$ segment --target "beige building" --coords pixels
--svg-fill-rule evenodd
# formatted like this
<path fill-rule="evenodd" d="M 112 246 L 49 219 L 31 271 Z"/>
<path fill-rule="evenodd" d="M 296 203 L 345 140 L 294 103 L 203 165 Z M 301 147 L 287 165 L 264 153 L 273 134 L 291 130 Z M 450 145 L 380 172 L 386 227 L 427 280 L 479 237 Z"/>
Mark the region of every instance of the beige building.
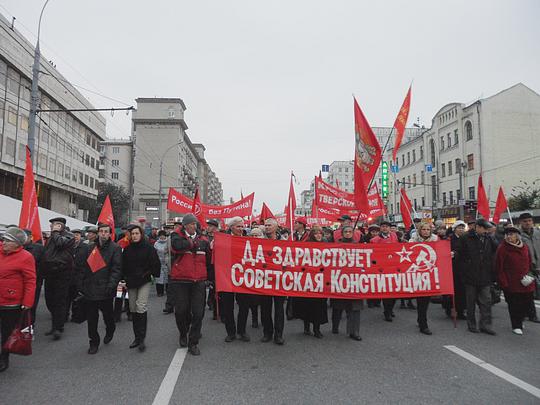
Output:
<path fill-rule="evenodd" d="M 133 142 L 129 139 L 109 139 L 100 143 L 100 157 L 99 176 L 100 182 L 109 183 L 122 187 L 130 196 L 132 192 L 132 181 L 133 175 L 132 171 L 133 149 Z"/>
<path fill-rule="evenodd" d="M 42 54 L 40 70 L 39 89 L 39 110 L 36 122 L 36 136 L 33 160 L 38 196 L 38 204 L 42 207 L 82 220 L 87 220 L 89 208 L 95 205 L 98 185 L 99 143 L 104 139 L 106 122 L 104 117 L 97 112 L 89 111 L 68 111 L 94 108 Z M 30 93 L 34 47 L 0 14 L 0 193 L 21 200 L 25 160 L 25 150 L 28 139 L 28 133 L 30 102 Z"/>
<path fill-rule="evenodd" d="M 519 83 L 494 95 L 467 105 L 460 103 L 451 103 L 441 108 L 433 118 L 431 128 L 425 130 L 421 135 L 403 144 L 399 150 L 398 157 L 399 171 L 391 182 L 389 205 L 389 214 L 396 214 L 396 220 L 400 221 L 398 185 L 404 185 L 409 196 L 418 211 L 430 212 L 450 223 L 463 214 L 475 216 L 463 209 L 465 202 L 477 199 L 477 185 L 480 172 L 492 207 L 494 207 L 499 186 L 503 185 L 507 198 L 511 196 L 513 187 L 520 185 L 520 181 L 531 182 L 540 177 L 540 95 L 523 84 Z M 391 157 L 391 148 L 385 159 Z"/>

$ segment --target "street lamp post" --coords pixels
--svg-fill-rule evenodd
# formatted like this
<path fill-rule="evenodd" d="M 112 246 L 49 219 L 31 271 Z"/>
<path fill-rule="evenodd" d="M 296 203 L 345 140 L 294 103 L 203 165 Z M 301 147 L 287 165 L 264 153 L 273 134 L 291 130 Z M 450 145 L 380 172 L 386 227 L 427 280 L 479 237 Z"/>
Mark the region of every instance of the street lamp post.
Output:
<path fill-rule="evenodd" d="M 162 222 L 162 185 L 163 165 L 163 161 L 165 157 L 166 154 L 173 148 L 181 144 L 181 142 L 172 145 L 167 148 L 161 157 L 160 164 L 159 185 L 159 193 L 158 191 L 159 197 L 159 226 L 161 226 Z"/>
<path fill-rule="evenodd" d="M 46 0 L 41 11 L 38 24 L 38 31 L 36 47 L 35 46 L 34 60 L 32 70 L 31 97 L 30 111 L 29 116 L 28 141 L 28 145 L 30 152 L 32 158 L 33 156 L 35 141 L 36 118 L 39 100 L 38 84 L 40 68 L 40 47 L 39 43 L 40 35 L 41 22 L 45 8 L 50 0 Z"/>

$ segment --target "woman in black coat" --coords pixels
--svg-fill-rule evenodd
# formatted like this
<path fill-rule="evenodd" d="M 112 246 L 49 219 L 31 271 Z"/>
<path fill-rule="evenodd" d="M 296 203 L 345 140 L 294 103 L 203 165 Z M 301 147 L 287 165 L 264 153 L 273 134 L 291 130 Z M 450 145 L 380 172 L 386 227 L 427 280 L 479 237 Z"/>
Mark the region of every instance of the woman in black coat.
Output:
<path fill-rule="evenodd" d="M 126 281 L 128 290 L 130 310 L 133 317 L 133 329 L 135 338 L 129 347 L 132 348 L 138 347 L 141 352 L 145 350 L 145 339 L 147 327 L 147 307 L 148 299 L 151 287 L 152 276 L 159 277 L 161 270 L 161 264 L 157 253 L 155 249 L 144 236 L 142 228 L 137 225 L 130 225 L 128 228 L 131 238 L 131 242 L 124 250 L 122 254 L 122 267 L 123 277 Z"/>
<path fill-rule="evenodd" d="M 328 323 L 327 306 L 327 302 L 326 298 L 316 298 L 294 297 L 292 303 L 294 317 L 304 320 L 304 335 L 312 335 L 310 328 L 311 324 L 313 324 L 313 335 L 317 338 L 322 338 L 323 336 L 320 330 L 320 325 Z M 323 229 L 319 226 L 314 226 L 311 230 L 307 239 L 307 242 L 323 242 Z"/>

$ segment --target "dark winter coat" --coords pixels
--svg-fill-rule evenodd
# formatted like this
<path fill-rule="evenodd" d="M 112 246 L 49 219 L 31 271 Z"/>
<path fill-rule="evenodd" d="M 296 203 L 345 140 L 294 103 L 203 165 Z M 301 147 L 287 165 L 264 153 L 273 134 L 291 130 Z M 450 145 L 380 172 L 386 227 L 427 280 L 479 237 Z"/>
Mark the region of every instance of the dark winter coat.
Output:
<path fill-rule="evenodd" d="M 24 246 L 24 249 L 30 253 L 31 253 L 34 258 L 36 270 L 36 275 L 40 277 L 40 266 L 41 262 L 45 249 L 43 244 L 39 242 L 40 243 L 30 243 Z"/>
<path fill-rule="evenodd" d="M 85 245 L 81 248 L 86 250 L 84 253 L 84 261 L 83 270 L 78 284 L 78 288 L 87 300 L 94 301 L 109 299 L 114 297 L 118 283 L 122 277 L 122 252 L 120 247 L 110 239 L 101 246 L 98 238 L 94 244 Z M 90 268 L 87 262 L 88 257 L 92 251 L 97 246 L 102 257 L 107 266 L 93 273 Z"/>
<path fill-rule="evenodd" d="M 46 278 L 50 276 L 52 277 L 71 272 L 73 267 L 73 255 L 75 239 L 72 233 L 65 231 L 53 231 L 46 244 L 40 265 L 40 275 Z"/>
<path fill-rule="evenodd" d="M 490 236 L 486 235 L 482 238 L 472 229 L 460 238 L 456 252 L 456 258 L 459 262 L 459 269 L 462 279 L 465 284 L 477 286 L 481 287 L 489 285 L 495 281 L 495 268 L 494 264 L 496 249 L 495 244 Z"/>
<path fill-rule="evenodd" d="M 169 280 L 173 281 L 191 282 L 208 280 L 208 270 L 211 264 L 211 255 L 210 244 L 207 238 L 198 233 L 194 239 L 188 236 L 184 230 L 180 231 L 175 231 L 171 233 L 171 247 L 174 257 Z"/>
<path fill-rule="evenodd" d="M 159 277 L 161 272 L 161 263 L 155 248 L 145 238 L 138 242 L 131 242 L 124 250 L 122 254 L 122 271 L 123 277 L 126 281 L 128 288 L 137 288 L 151 281 L 151 276 Z"/>
<path fill-rule="evenodd" d="M 512 293 L 520 293 L 535 292 L 535 282 L 526 287 L 521 284 L 521 279 L 530 271 L 531 265 L 531 259 L 528 247 L 522 243 L 521 247 L 513 245 L 504 240 L 499 246 L 496 256 L 496 265 L 498 280 L 500 285 L 503 290 Z"/>

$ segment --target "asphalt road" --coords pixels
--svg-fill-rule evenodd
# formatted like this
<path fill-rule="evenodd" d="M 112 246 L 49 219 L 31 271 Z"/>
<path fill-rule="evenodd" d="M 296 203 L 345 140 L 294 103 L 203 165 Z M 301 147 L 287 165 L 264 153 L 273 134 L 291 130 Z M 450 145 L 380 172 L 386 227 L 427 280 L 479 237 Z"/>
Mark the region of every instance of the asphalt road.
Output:
<path fill-rule="evenodd" d="M 381 309 L 365 309 L 362 313 L 361 342 L 352 341 L 343 334 L 331 335 L 329 324 L 323 326 L 324 339 L 304 336 L 301 320 L 285 322 L 285 346 L 258 342 L 263 331 L 247 327 L 253 341 L 224 343 L 225 326 L 211 319 L 210 312 L 206 313 L 200 346 L 202 354 L 198 357 L 186 355 L 175 385 L 176 376 L 173 371 L 171 404 L 307 404 L 330 403 L 388 404 L 403 403 L 426 404 L 539 404 L 540 398 L 532 394 L 449 350 L 445 346 L 452 345 L 535 387 L 540 389 L 540 324 L 526 323 L 523 337 L 512 334 L 505 302 L 495 305 L 493 309 L 495 337 L 467 332 L 465 321 L 458 321 L 457 329 L 445 316 L 439 304 L 431 304 L 428 315 L 433 336 L 424 336 L 417 331 L 415 311 L 396 309 L 396 317 L 393 323 L 384 322 Z M 28 357 L 12 356 L 10 369 L 0 375 L 0 404 L 152 404 L 178 348 L 178 335 L 173 316 L 160 313 L 165 299 L 151 296 L 146 353 L 127 348 L 133 337 L 130 323 L 123 318 L 110 345 L 101 345 L 98 355 L 87 355 L 86 324 L 67 324 L 63 339 L 55 342 L 43 335 L 49 324 L 49 316 L 44 306 L 40 306 L 33 355 Z"/>

